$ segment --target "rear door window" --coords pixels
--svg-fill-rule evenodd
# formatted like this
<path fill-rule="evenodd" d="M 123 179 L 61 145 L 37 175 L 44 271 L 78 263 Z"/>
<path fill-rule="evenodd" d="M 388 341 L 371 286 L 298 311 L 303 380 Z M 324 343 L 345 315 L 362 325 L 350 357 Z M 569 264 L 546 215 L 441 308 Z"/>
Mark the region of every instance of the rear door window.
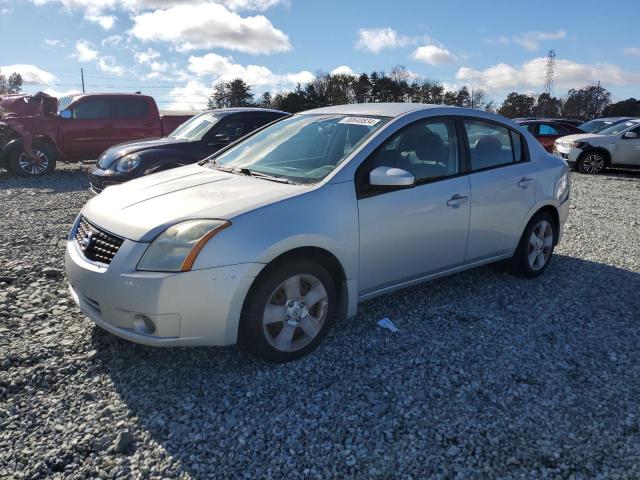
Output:
<path fill-rule="evenodd" d="M 463 119 L 467 136 L 471 160 L 471 167 L 473 171 L 514 163 L 515 158 L 521 159 L 521 153 L 517 158 L 514 154 L 510 130 L 504 126 L 480 120 Z M 522 140 L 518 137 L 520 144 Z"/>
<path fill-rule="evenodd" d="M 141 118 L 147 117 L 149 113 L 149 107 L 147 101 L 143 99 L 130 98 L 132 99 L 118 99 L 112 100 L 112 106 L 114 118 L 124 119 Z"/>

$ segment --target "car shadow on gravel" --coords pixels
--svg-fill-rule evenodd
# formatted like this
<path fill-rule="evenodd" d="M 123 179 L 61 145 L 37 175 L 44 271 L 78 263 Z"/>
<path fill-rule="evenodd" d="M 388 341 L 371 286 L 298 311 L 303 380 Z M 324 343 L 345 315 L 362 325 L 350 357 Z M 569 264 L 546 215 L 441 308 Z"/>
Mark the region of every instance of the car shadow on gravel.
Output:
<path fill-rule="evenodd" d="M 495 267 L 483 267 L 362 303 L 357 318 L 337 323 L 316 352 L 292 364 L 274 365 L 257 361 L 235 347 L 155 349 L 125 342 L 94 327 L 91 340 L 96 353 L 88 375 L 108 375 L 128 412 L 137 447 L 143 449 L 149 438 L 161 445 L 183 472 L 195 477 L 281 476 L 285 475 L 391 477 L 400 474 L 454 476 L 458 473 L 529 477 L 535 472 L 562 476 L 595 474 L 608 464 L 626 473 L 640 453 L 640 412 L 636 401 L 640 390 L 639 273 L 558 254 L 543 277 L 531 280 L 514 277 Z M 395 334 L 376 326 L 377 319 L 387 316 L 400 328 Z"/>
<path fill-rule="evenodd" d="M 63 168 L 58 169 L 51 174 L 33 178 L 16 176 L 6 173 L 0 175 L 0 192 L 4 190 L 19 189 L 23 189 L 42 190 L 48 193 L 65 193 L 83 191 L 88 191 L 89 187 L 89 181 L 87 175 L 87 165 L 64 165 Z"/>

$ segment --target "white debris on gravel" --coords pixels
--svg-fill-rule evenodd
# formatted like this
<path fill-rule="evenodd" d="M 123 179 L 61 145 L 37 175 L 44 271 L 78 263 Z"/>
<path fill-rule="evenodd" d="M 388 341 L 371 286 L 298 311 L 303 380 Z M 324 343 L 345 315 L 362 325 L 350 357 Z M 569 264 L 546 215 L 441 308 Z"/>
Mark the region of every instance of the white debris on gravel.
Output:
<path fill-rule="evenodd" d="M 535 281 L 516 278 L 495 267 L 485 267 L 365 302 L 355 319 L 337 323 L 316 353 L 293 364 L 277 365 L 261 363 L 234 348 L 154 349 L 121 341 L 99 329 L 79 312 L 67 293 L 63 262 L 65 237 L 77 213 L 89 196 L 84 167 L 65 167 L 50 177 L 35 179 L 0 179 L 0 478 L 352 478 L 640 478 L 640 174 L 612 173 L 594 177 L 573 174 L 571 215 L 563 239 L 547 272 Z M 403 328 L 394 335 L 381 335 L 375 321 L 385 316 L 396 319 Z"/>

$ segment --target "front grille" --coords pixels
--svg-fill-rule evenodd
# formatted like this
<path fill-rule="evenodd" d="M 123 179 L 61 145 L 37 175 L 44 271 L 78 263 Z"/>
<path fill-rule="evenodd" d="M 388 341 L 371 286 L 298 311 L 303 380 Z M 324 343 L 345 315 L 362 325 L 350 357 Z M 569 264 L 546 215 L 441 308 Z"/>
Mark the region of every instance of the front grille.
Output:
<path fill-rule="evenodd" d="M 75 236 L 79 246 L 87 259 L 101 263 L 110 264 L 113 258 L 122 244 L 124 240 L 101 229 L 90 223 L 83 217 L 82 217 L 78 225 Z"/>

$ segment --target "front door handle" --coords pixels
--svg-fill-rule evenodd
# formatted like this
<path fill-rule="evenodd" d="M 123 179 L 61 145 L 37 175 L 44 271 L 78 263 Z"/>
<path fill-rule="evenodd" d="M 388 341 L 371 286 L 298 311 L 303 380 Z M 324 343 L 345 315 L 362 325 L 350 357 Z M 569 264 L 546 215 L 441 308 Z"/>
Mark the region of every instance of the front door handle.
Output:
<path fill-rule="evenodd" d="M 531 184 L 532 184 L 534 179 L 530 177 L 524 177 L 518 182 L 518 186 L 522 188 L 526 188 Z"/>
<path fill-rule="evenodd" d="M 447 205 L 451 207 L 456 208 L 460 206 L 462 204 L 467 202 L 468 200 L 468 196 L 458 195 L 460 194 L 455 194 L 447 201 Z"/>

